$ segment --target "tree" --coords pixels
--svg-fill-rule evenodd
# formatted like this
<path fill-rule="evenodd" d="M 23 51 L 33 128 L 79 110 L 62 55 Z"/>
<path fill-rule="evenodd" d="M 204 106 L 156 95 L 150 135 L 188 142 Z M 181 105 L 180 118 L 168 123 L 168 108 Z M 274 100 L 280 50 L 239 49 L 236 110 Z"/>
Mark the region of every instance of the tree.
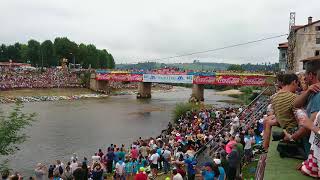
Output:
<path fill-rule="evenodd" d="M 108 54 L 108 62 L 107 66 L 110 70 L 111 69 L 115 68 L 115 62 L 113 57 L 112 54 Z"/>
<path fill-rule="evenodd" d="M 72 62 L 73 58 L 77 55 L 78 51 L 78 45 L 74 42 L 70 41 L 68 38 L 64 37 L 63 38 L 57 37 L 59 38 L 55 38 L 54 43 L 55 54 L 60 61 L 62 58 L 66 58 L 70 61 L 68 62 Z"/>
<path fill-rule="evenodd" d="M 27 55 L 28 59 L 31 63 L 32 65 L 37 66 L 41 65 L 40 54 L 40 43 L 38 41 L 34 40 L 29 40 L 28 43 L 28 48 Z"/>
<path fill-rule="evenodd" d="M 35 113 L 27 114 L 22 112 L 23 104 L 19 102 L 13 107 L 13 110 L 7 115 L 6 116 L 2 110 L 0 110 L 0 157 L 14 154 L 19 149 L 18 145 L 26 141 L 28 137 L 27 136 L 26 134 L 22 132 L 26 127 L 31 126 L 33 121 L 35 121 L 36 114 Z M 0 164 L 0 169 L 3 169 L 3 163 Z"/>
<path fill-rule="evenodd" d="M 3 43 L 0 47 L 0 61 L 3 62 L 8 61 L 9 57 L 8 59 L 7 50 L 7 46 L 4 44 Z"/>
<path fill-rule="evenodd" d="M 243 71 L 245 70 L 241 67 L 242 66 L 237 64 L 233 64 L 229 66 L 227 70 L 230 71 Z"/>
<path fill-rule="evenodd" d="M 43 58 L 44 64 L 44 65 L 48 67 L 52 66 L 57 65 L 57 62 L 54 56 L 54 48 L 53 43 L 49 40 L 47 40 L 41 43 L 41 58 Z"/>

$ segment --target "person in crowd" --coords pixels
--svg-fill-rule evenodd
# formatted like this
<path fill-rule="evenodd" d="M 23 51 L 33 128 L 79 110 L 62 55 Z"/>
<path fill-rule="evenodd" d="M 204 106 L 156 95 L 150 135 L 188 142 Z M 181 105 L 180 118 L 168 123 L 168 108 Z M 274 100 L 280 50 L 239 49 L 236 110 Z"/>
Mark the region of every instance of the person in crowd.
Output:
<path fill-rule="evenodd" d="M 244 139 L 245 144 L 244 151 L 244 159 L 246 163 L 250 163 L 252 158 L 253 158 L 252 147 L 255 143 L 255 139 L 253 133 L 254 135 L 253 129 L 250 128 L 250 129 L 246 131 Z"/>
<path fill-rule="evenodd" d="M 235 142 L 235 137 L 231 135 L 229 138 L 229 142 L 227 144 L 225 148 L 226 153 L 229 154 L 230 154 L 232 150 L 232 146 L 235 144 L 237 144 L 236 140 Z"/>
<path fill-rule="evenodd" d="M 58 168 L 60 175 L 62 175 L 64 170 L 64 164 L 59 160 L 57 160 L 56 163 L 56 167 Z"/>
<path fill-rule="evenodd" d="M 99 149 L 97 154 L 100 158 L 101 160 L 103 158 L 104 154 L 102 151 L 102 149 Z"/>
<path fill-rule="evenodd" d="M 228 156 L 228 162 L 229 166 L 228 171 L 228 180 L 234 180 L 237 176 L 237 172 L 240 165 L 240 157 L 239 153 L 237 149 L 237 145 L 235 144 L 232 145 L 232 150 Z"/>
<path fill-rule="evenodd" d="M 63 180 L 72 180 L 73 178 L 73 177 L 70 166 L 67 165 L 61 177 L 62 177 Z"/>
<path fill-rule="evenodd" d="M 8 180 L 9 178 L 10 173 L 9 170 L 3 170 L 1 173 L 2 180 Z M 42 179 L 41 178 L 41 180 L 42 180 Z"/>
<path fill-rule="evenodd" d="M 91 176 L 92 180 L 103 180 L 103 172 L 104 172 L 102 168 L 100 163 L 95 163 L 92 168 L 92 172 Z"/>
<path fill-rule="evenodd" d="M 221 165 L 221 160 L 219 159 L 214 159 L 214 161 L 213 159 L 214 163 L 218 168 L 219 174 L 219 178 L 218 176 L 217 180 L 225 180 L 226 178 L 226 174 L 224 169 Z"/>
<path fill-rule="evenodd" d="M 303 162 L 301 168 L 301 172 L 307 175 L 314 177 L 320 177 L 319 168 L 320 163 L 318 163 L 320 158 L 320 154 L 318 151 L 318 146 L 319 142 L 318 137 L 318 133 L 313 129 L 317 129 L 318 125 L 317 119 L 317 115 L 320 110 L 320 70 L 320 62 L 316 61 L 314 62 L 313 61 L 305 63 L 306 71 L 306 79 L 309 86 L 307 90 L 298 96 L 294 104 L 296 108 L 301 108 L 306 107 L 306 115 L 298 117 L 299 119 L 304 121 L 304 128 L 311 130 L 311 133 L 309 141 L 311 145 L 309 154 L 307 160 Z M 318 162 L 316 163 L 310 164 L 310 162 Z"/>
<path fill-rule="evenodd" d="M 70 163 L 71 172 L 73 173 L 78 167 L 78 163 L 75 157 L 72 161 L 71 165 Z"/>
<path fill-rule="evenodd" d="M 46 173 L 48 170 L 47 171 L 46 166 L 40 163 L 38 163 L 35 169 L 35 174 L 36 180 L 43 180 L 47 179 L 45 177 Z"/>
<path fill-rule="evenodd" d="M 119 160 L 116 164 L 115 167 L 115 178 L 121 180 L 125 180 L 125 161 L 124 163 L 120 157 Z"/>
<path fill-rule="evenodd" d="M 171 151 L 170 151 L 168 146 L 167 145 L 164 149 L 163 151 L 162 149 L 161 155 L 162 153 L 163 161 L 164 173 L 166 174 L 168 173 L 170 169 L 171 157 Z"/>
<path fill-rule="evenodd" d="M 128 157 L 125 162 L 125 167 L 126 175 L 126 179 L 130 179 L 134 173 L 133 172 L 133 164 L 132 160 Z"/>
<path fill-rule="evenodd" d="M 114 158 L 115 157 L 113 149 L 113 145 L 112 144 L 109 148 L 108 146 L 108 151 L 106 155 L 107 159 L 106 158 L 107 164 L 106 162 L 107 173 L 112 173 L 113 164 Z"/>
<path fill-rule="evenodd" d="M 48 178 L 51 179 L 53 178 L 54 168 L 55 170 L 55 165 L 50 165 L 48 169 Z"/>
<path fill-rule="evenodd" d="M 177 169 L 173 169 L 172 172 L 172 179 L 175 180 L 183 180 L 183 178 L 181 174 L 177 172 Z"/>
<path fill-rule="evenodd" d="M 134 180 L 147 180 L 148 178 L 147 174 L 145 172 L 145 168 L 144 167 L 140 167 L 139 170 L 139 172 L 135 175 Z"/>
<path fill-rule="evenodd" d="M 202 178 L 205 180 L 213 180 L 215 177 L 215 172 L 213 170 L 213 165 L 214 167 L 213 163 L 209 162 L 206 162 L 203 167 L 202 171 L 201 175 L 202 173 Z"/>
<path fill-rule="evenodd" d="M 196 171 L 196 167 L 197 163 L 195 159 L 195 158 L 188 157 L 187 160 L 186 158 L 184 162 L 187 166 L 187 176 L 188 178 L 186 179 L 191 180 L 195 180 Z"/>
<path fill-rule="evenodd" d="M 150 166 L 152 170 L 152 174 L 156 177 L 158 173 L 158 161 L 160 157 L 158 153 L 157 153 L 155 149 L 153 149 L 152 152 L 152 154 L 149 159 L 150 161 Z"/>

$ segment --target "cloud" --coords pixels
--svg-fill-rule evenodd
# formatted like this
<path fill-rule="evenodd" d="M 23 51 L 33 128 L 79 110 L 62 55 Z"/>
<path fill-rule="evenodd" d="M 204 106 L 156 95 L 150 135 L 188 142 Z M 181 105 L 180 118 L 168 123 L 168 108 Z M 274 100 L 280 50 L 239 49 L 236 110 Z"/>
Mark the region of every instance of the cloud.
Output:
<path fill-rule="evenodd" d="M 48 39 L 52 40 L 58 36 L 65 36 L 78 43 L 89 43 L 94 44 L 99 48 L 104 48 L 113 54 L 117 62 L 134 62 L 155 59 L 187 53 L 217 48 L 286 33 L 288 33 L 289 11 L 297 11 L 296 24 L 305 24 L 309 15 L 313 16 L 315 20 L 320 18 L 320 12 L 316 9 L 320 4 L 317 0 L 311 0 L 307 2 L 296 0 L 253 0 L 228 0 L 224 1 L 210 0 L 193 1 L 189 0 L 163 0 L 159 1 L 141 0 L 94 0 L 90 1 L 78 0 L 30 0 L 26 1 L 16 0 L 1 0 L 0 13 L 0 20 L 1 24 L 0 33 L 1 43 L 25 42 L 32 38 L 42 41 Z M 260 61 L 277 62 L 278 58 L 277 44 L 286 41 L 286 37 L 248 45 L 214 52 L 167 60 L 162 62 L 190 62 L 197 58 L 201 61 L 239 63 L 248 62 L 255 63 Z"/>

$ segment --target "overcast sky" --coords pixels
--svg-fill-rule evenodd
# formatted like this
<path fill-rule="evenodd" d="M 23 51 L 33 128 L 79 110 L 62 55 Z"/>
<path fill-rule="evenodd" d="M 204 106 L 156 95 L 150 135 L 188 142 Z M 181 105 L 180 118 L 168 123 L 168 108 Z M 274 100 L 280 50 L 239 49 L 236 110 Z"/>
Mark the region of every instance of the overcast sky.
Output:
<path fill-rule="evenodd" d="M 107 49 L 114 56 L 116 63 L 120 63 L 144 61 L 198 51 L 213 49 L 235 44 L 288 33 L 289 11 L 296 11 L 296 24 L 307 24 L 307 16 L 313 16 L 313 20 L 320 19 L 320 0 L 222 0 L 115 0 L 4 0 L 0 0 L 0 43 L 11 44 L 15 42 L 21 42 L 25 43 L 31 38 L 40 41 L 48 39 L 54 40 L 55 37 L 67 37 L 77 43 L 88 43 L 96 45 L 99 49 Z M 278 43 L 286 41 L 286 37 L 229 49 L 191 56 L 166 60 L 160 62 L 192 62 L 192 60 L 197 59 L 203 62 L 251 63 L 264 62 L 278 62 Z"/>

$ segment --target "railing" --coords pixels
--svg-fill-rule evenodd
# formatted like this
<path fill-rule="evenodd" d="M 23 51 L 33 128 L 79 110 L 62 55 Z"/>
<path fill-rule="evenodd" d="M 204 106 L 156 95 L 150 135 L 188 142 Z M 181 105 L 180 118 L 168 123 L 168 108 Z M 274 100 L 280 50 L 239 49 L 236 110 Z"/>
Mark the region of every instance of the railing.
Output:
<path fill-rule="evenodd" d="M 218 132 L 213 138 L 204 145 L 195 153 L 195 157 L 198 157 L 200 153 L 202 153 L 207 147 L 208 149 L 208 145 L 209 147 L 212 142 L 213 143 L 216 145 L 212 148 L 216 148 L 219 144 L 217 143 L 219 142 L 213 142 L 216 141 L 215 140 L 219 135 L 220 134 L 224 131 L 224 129 L 229 127 L 232 121 L 229 122 L 219 131 Z M 271 88 L 275 88 L 270 86 L 265 89 L 252 101 L 240 112 L 239 112 L 237 116 L 239 117 L 243 114 L 242 113 L 246 112 L 246 110 L 258 100 L 267 90 L 271 90 Z M 218 147 L 217 150 L 219 149 Z"/>

